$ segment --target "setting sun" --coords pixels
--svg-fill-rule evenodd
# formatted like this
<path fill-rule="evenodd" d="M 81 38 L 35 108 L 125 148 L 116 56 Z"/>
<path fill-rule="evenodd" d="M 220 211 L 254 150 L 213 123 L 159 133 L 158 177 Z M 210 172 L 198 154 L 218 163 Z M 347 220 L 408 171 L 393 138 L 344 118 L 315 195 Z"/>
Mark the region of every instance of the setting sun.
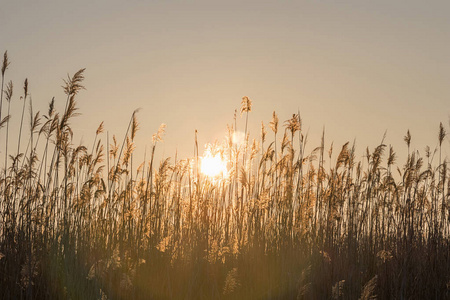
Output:
<path fill-rule="evenodd" d="M 208 150 L 201 160 L 201 172 L 206 175 L 210 177 L 216 177 L 221 175 L 225 177 L 227 173 L 226 162 L 221 158 L 220 153 L 218 153 L 213 156 Z"/>

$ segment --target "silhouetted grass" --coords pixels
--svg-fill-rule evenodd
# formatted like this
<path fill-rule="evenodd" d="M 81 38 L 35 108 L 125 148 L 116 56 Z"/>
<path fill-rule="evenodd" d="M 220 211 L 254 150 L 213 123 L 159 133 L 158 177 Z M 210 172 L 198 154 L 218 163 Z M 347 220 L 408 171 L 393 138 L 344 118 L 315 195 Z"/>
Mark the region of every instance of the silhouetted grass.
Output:
<path fill-rule="evenodd" d="M 210 145 L 209 153 L 218 154 L 228 161 L 229 175 L 210 179 L 199 171 L 200 158 L 197 140 L 193 141 L 196 151 L 194 157 L 174 161 L 168 157 L 156 162 L 155 151 L 164 134 L 164 125 L 155 133 L 149 161 L 136 162 L 133 155 L 138 124 L 136 112 L 132 114 L 126 134 L 120 143 L 116 138 L 104 145 L 103 123 L 96 129 L 93 149 L 73 145 L 71 121 L 77 114 L 76 99 L 83 88 L 84 68 L 64 82 L 64 91 L 67 96 L 64 112 L 55 112 L 53 99 L 46 114 L 33 113 L 26 79 L 21 97 L 23 115 L 28 104 L 30 114 L 19 132 L 17 148 L 8 141 L 10 104 L 13 96 L 13 83 L 3 84 L 9 63 L 5 52 L 2 73 L 1 131 L 6 131 L 2 149 L 7 156 L 0 174 L 0 299 L 359 299 L 442 299 L 450 297 L 449 197 L 448 163 L 442 156 L 446 131 L 440 123 L 437 149 L 427 148 L 425 158 L 410 148 L 411 135 L 408 130 L 405 140 L 408 150 L 406 162 L 397 165 L 394 149 L 382 143 L 372 150 L 368 149 L 363 160 L 356 160 L 355 147 L 346 142 L 334 155 L 333 148 L 325 150 L 325 132 L 320 146 L 308 154 L 299 113 L 281 125 L 275 112 L 267 130 L 263 122 L 260 136 L 250 141 L 247 125 L 252 102 L 244 96 L 240 112 L 246 117 L 243 143 L 232 143 L 237 123 L 228 126 L 228 135 L 223 143 Z"/>

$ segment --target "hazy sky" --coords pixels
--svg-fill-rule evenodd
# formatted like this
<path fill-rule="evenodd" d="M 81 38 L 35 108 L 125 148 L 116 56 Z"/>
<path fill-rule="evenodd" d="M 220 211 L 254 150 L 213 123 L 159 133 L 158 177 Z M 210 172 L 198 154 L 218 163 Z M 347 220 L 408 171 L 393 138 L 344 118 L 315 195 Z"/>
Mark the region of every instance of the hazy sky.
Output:
<path fill-rule="evenodd" d="M 300 110 L 305 131 L 309 131 L 311 149 L 317 146 L 324 125 L 328 142 L 334 141 L 337 149 L 347 141 L 356 140 L 359 151 L 376 146 L 387 129 L 387 143 L 395 145 L 397 152 L 407 152 L 402 139 L 408 128 L 412 132 L 413 146 L 422 152 L 425 145 L 436 146 L 439 121 L 448 128 L 450 91 L 450 1 L 244 1 L 34 1 L 4 0 L 0 5 L 0 52 L 7 50 L 11 61 L 6 80 L 13 80 L 15 86 L 12 116 L 17 128 L 21 109 L 20 96 L 24 79 L 28 77 L 30 93 L 36 110 L 46 111 L 48 102 L 55 96 L 58 110 L 63 110 L 65 98 L 61 88 L 63 78 L 81 68 L 86 68 L 85 90 L 77 97 L 81 115 L 74 122 L 75 144 L 82 140 L 90 147 L 97 125 L 104 120 L 106 130 L 122 139 L 132 112 L 138 108 L 141 128 L 138 134 L 138 149 L 151 145 L 151 136 L 162 122 L 167 124 L 164 148 L 165 156 L 173 156 L 176 148 L 184 156 L 192 154 L 194 130 L 198 130 L 201 144 L 223 138 L 228 123 L 232 124 L 234 110 L 239 109 L 241 98 L 247 95 L 253 102 L 253 110 L 249 119 L 254 138 L 259 132 L 261 121 L 269 122 L 273 111 L 284 121 Z M 4 140 L 4 133 L 0 133 L 1 144 Z M 243 119 L 237 126 L 243 129 Z"/>

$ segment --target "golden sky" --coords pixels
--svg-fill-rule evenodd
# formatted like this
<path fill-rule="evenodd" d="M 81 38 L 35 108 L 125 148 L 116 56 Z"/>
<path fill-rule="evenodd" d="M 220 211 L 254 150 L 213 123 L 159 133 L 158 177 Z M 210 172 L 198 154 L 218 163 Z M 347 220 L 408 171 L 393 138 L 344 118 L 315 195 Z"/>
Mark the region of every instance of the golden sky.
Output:
<path fill-rule="evenodd" d="M 309 149 L 316 148 L 324 125 L 328 144 L 333 139 L 337 148 L 355 138 L 359 152 L 378 144 L 387 129 L 387 144 L 393 144 L 398 152 L 407 152 L 402 138 L 409 128 L 412 134 L 412 146 L 423 153 L 425 145 L 436 146 L 439 121 L 448 128 L 450 91 L 450 2 L 444 1 L 153 1 L 6 1 L 0 3 L 0 51 L 8 50 L 11 63 L 5 80 L 13 80 L 15 87 L 11 122 L 18 122 L 21 109 L 19 97 L 24 80 L 27 76 L 35 110 L 46 111 L 48 103 L 54 95 L 59 110 L 63 110 L 65 98 L 61 89 L 62 79 L 82 68 L 86 68 L 85 90 L 79 94 L 78 103 L 82 115 L 74 122 L 75 144 L 82 140 L 90 147 L 99 122 L 104 121 L 106 130 L 122 139 L 132 112 L 138 108 L 141 128 L 138 134 L 138 148 L 151 145 L 151 136 L 163 122 L 167 124 L 164 148 L 165 156 L 173 156 L 176 148 L 181 156 L 192 155 L 194 130 L 198 130 L 200 144 L 222 139 L 243 96 L 247 96 L 254 102 L 249 121 L 253 138 L 258 136 L 261 121 L 269 122 L 273 111 L 277 111 L 281 122 L 300 110 L 304 126 L 310 137 Z M 244 120 L 238 119 L 238 128 L 243 129 Z"/>

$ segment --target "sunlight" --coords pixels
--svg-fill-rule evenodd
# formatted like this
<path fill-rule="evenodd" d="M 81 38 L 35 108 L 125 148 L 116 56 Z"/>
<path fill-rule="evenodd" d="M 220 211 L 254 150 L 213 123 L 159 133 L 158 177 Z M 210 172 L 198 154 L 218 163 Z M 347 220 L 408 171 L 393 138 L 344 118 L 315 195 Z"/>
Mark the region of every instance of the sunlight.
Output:
<path fill-rule="evenodd" d="M 215 155 L 212 155 L 210 151 L 207 150 L 203 157 L 201 159 L 201 172 L 209 177 L 226 176 L 227 172 L 226 161 L 224 161 L 221 157 L 220 153 L 216 153 Z"/>

